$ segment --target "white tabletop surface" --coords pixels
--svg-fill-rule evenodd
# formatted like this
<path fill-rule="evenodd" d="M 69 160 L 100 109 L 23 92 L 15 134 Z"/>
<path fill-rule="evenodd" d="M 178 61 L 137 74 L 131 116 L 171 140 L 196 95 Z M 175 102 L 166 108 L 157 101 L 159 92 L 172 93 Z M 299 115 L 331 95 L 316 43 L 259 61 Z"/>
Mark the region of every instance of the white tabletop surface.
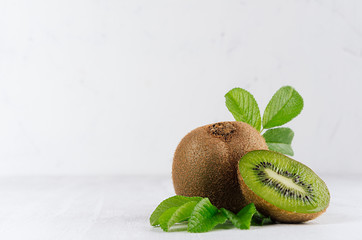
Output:
<path fill-rule="evenodd" d="M 328 175 L 323 177 L 329 187 L 332 196 L 330 206 L 325 214 L 310 222 L 303 224 L 281 224 L 259 227 L 253 227 L 249 230 L 228 229 L 218 228 L 210 232 L 196 234 L 183 231 L 165 232 L 149 225 L 149 216 L 156 206 L 164 199 L 174 195 L 172 184 L 170 177 L 121 176 L 107 177 L 84 176 L 52 177 L 0 177 L 0 239 L 10 239 L 35 240 L 49 239 L 53 240 L 62 239 L 163 239 L 219 239 L 223 238 L 232 239 L 319 239 L 362 239 L 362 176 L 336 176 Z"/>

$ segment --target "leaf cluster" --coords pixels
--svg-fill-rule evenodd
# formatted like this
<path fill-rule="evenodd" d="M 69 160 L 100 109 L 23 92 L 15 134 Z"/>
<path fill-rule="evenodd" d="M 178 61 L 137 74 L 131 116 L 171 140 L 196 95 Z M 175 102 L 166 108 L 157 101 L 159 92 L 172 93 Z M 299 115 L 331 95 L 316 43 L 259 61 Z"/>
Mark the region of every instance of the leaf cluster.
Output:
<path fill-rule="evenodd" d="M 160 226 L 164 231 L 168 232 L 173 225 L 184 222 L 187 223 L 187 232 L 197 233 L 210 231 L 218 225 L 227 222 L 231 222 L 236 227 L 240 229 L 249 229 L 251 225 L 256 225 L 258 226 L 271 223 L 270 218 L 266 218 L 257 211 L 253 203 L 250 204 L 243 208 L 240 212 L 236 214 L 224 208 L 218 209 L 212 204 L 208 198 L 180 196 L 176 195 L 165 200 L 159 204 L 150 217 L 150 224 L 153 226 Z"/>
<path fill-rule="evenodd" d="M 294 132 L 289 128 L 283 127 L 278 127 L 287 123 L 301 113 L 304 104 L 303 99 L 297 91 L 290 86 L 284 86 L 275 93 L 269 102 L 265 110 L 262 119 L 257 102 L 251 93 L 241 88 L 235 88 L 229 91 L 225 96 L 227 107 L 234 117 L 236 121 L 241 121 L 247 123 L 252 126 L 261 133 L 264 129 L 268 129 L 263 135 L 268 146 L 269 150 L 275 151 L 292 156 L 294 155 L 291 145 L 294 136 Z"/>

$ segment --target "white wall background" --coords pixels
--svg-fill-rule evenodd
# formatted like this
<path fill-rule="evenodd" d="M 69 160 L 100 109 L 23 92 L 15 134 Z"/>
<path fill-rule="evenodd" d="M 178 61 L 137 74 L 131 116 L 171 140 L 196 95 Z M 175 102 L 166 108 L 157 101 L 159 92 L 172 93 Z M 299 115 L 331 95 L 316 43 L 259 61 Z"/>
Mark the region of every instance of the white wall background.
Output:
<path fill-rule="evenodd" d="M 305 99 L 305 106 L 301 115 L 288 124 L 295 132 L 294 147 L 296 159 L 310 166 L 318 173 L 362 173 L 362 13 L 362 1 L 253 1 L 180 1 L 158 0 L 150 1 L 120 0 L 13 1 L 1 0 L 0 5 L 0 175 L 31 174 L 170 174 L 174 149 L 182 137 L 193 128 L 213 122 L 233 119 L 224 104 L 224 94 L 233 87 L 243 87 L 254 94 L 262 111 L 275 91 L 283 85 L 293 85 Z"/>

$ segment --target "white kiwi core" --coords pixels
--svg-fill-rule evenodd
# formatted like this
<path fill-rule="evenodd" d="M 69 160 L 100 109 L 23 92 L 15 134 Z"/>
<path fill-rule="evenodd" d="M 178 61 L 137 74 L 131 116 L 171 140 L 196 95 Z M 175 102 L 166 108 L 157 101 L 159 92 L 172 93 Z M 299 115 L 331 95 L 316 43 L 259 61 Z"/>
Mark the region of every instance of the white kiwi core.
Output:
<path fill-rule="evenodd" d="M 285 187 L 293 189 L 296 191 L 306 194 L 306 193 L 305 189 L 293 182 L 293 180 L 287 177 L 281 175 L 273 171 L 272 169 L 267 168 L 263 170 L 266 172 L 266 173 L 270 178 L 275 180 L 279 182 L 285 186 Z"/>

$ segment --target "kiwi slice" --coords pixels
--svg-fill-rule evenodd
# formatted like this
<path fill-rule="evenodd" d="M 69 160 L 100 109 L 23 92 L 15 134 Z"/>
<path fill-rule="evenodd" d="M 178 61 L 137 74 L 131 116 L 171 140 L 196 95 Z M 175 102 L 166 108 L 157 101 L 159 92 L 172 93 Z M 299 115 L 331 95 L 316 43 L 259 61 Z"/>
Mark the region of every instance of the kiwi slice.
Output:
<path fill-rule="evenodd" d="M 301 163 L 283 155 L 275 152 L 263 150 L 259 150 L 250 152 L 243 156 L 239 162 L 238 174 L 239 180 L 244 197 L 249 202 L 253 202 L 259 211 L 264 214 L 271 217 L 273 220 L 281 222 L 294 223 L 304 222 L 313 219 L 323 213 L 329 205 L 330 198 L 330 194 L 325 183 L 309 168 Z"/>

